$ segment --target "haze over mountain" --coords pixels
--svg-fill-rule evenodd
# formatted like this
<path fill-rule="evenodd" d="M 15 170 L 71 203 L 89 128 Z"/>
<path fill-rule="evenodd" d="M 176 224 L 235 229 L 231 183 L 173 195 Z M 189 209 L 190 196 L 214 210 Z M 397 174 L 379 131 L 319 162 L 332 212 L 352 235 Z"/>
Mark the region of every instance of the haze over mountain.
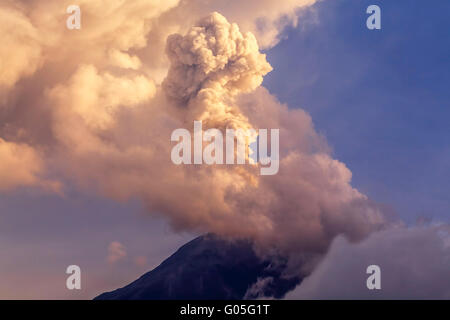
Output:
<path fill-rule="evenodd" d="M 280 298 L 301 282 L 300 278 L 286 278 L 282 276 L 285 266 L 280 258 L 276 259 L 277 263 L 259 258 L 254 251 L 251 242 L 242 240 L 225 240 L 215 235 L 209 234 L 197 238 L 184 245 L 155 269 L 145 274 L 135 281 L 124 287 L 113 291 L 104 293 L 94 299 L 101 300 L 114 300 L 147 299 L 155 300 L 172 299 L 246 299 L 258 298 L 262 296 Z"/>

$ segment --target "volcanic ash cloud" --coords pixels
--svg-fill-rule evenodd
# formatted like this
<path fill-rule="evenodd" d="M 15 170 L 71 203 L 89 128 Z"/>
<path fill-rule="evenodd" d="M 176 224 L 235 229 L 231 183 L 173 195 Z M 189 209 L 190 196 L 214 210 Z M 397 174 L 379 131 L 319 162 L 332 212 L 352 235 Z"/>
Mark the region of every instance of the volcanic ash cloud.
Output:
<path fill-rule="evenodd" d="M 314 129 L 310 116 L 301 109 L 287 109 L 261 85 L 264 76 L 272 69 L 259 49 L 258 41 L 268 48 L 275 43 L 281 30 L 274 27 L 278 18 L 287 16 L 288 24 L 296 24 L 296 8 L 309 6 L 314 1 L 279 1 L 280 7 L 263 18 L 263 11 L 244 7 L 250 18 L 242 23 L 244 31 L 217 12 L 206 15 L 191 26 L 185 26 L 185 21 L 197 20 L 200 9 L 195 0 L 186 8 L 185 2 L 169 1 L 162 7 L 151 1 L 128 1 L 119 6 L 112 4 L 108 11 L 100 10 L 103 1 L 82 1 L 83 27 L 77 34 L 59 28 L 53 20 L 44 19 L 44 12 L 57 12 L 57 1 L 29 1 L 33 14 L 27 15 L 22 5 L 1 5 L 0 14 L 8 14 L 7 24 L 15 30 L 6 40 L 22 54 L 13 58 L 1 51 L 2 62 L 11 69 L 0 76 L 2 110 L 7 116 L 2 119 L 0 130 L 0 153 L 7 154 L 11 162 L 22 168 L 20 178 L 9 177 L 1 188 L 6 190 L 20 186 L 57 185 L 45 176 L 50 167 L 53 176 L 84 190 L 93 190 L 118 200 L 140 197 L 150 213 L 164 215 L 176 230 L 211 232 L 228 237 L 253 238 L 260 253 L 278 252 L 289 257 L 291 262 L 312 262 L 325 253 L 333 238 L 342 234 L 352 241 L 356 241 L 383 227 L 387 221 L 380 209 L 351 185 L 351 172 L 345 165 L 330 156 L 326 142 Z M 178 128 L 192 129 L 193 120 L 202 120 L 205 128 L 280 129 L 280 165 L 278 175 L 261 177 L 256 165 L 175 166 L 171 160 L 171 132 Z M 258 30 L 249 21 L 267 21 L 266 33 Z M 242 14 L 236 10 L 226 14 L 242 22 Z M 272 1 L 257 2 L 272 7 Z M 175 19 L 184 12 L 186 19 Z"/>

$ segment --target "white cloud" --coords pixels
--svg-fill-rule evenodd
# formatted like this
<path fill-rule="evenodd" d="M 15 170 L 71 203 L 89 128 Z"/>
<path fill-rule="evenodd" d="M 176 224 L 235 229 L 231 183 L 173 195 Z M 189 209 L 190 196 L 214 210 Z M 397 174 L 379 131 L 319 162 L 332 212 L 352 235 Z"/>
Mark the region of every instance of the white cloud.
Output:
<path fill-rule="evenodd" d="M 450 225 L 440 225 L 438 226 L 398 227 L 374 233 L 362 242 L 351 244 L 343 237 L 338 237 L 333 243 L 329 251 L 320 264 L 296 289 L 287 295 L 286 299 L 450 299 Z M 366 272 L 366 268 L 373 264 L 381 267 L 381 290 L 368 290 L 366 286 L 366 280 L 369 276 Z"/>

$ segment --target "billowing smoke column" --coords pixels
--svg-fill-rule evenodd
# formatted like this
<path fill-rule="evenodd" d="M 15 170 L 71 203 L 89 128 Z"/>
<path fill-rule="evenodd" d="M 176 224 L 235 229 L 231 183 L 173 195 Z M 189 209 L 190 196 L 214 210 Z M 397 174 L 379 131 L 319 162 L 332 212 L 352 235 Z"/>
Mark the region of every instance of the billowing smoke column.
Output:
<path fill-rule="evenodd" d="M 187 29 L 183 22 L 197 19 L 198 1 L 192 1 L 190 7 L 183 1 L 79 1 L 83 12 L 83 28 L 75 33 L 64 29 L 64 15 L 57 21 L 45 18 L 44 12 L 58 12 L 61 1 L 33 1 L 27 2 L 9 1 L 0 5 L 2 20 L 0 31 L 6 45 L 1 48 L 0 103 L 0 158 L 9 160 L 0 164 L 0 190 L 10 190 L 20 186 L 42 187 L 64 193 L 64 182 L 120 200 L 139 197 L 151 213 L 165 216 L 176 230 L 211 232 L 227 237 L 252 238 L 262 254 L 276 252 L 290 257 L 292 262 L 306 262 L 304 273 L 326 251 L 333 238 L 342 234 L 353 242 L 386 225 L 385 217 L 377 206 L 350 185 L 351 173 L 345 165 L 331 157 L 324 139 L 315 132 L 310 116 L 301 109 L 290 110 L 261 86 L 263 78 L 271 69 L 264 55 L 259 52 L 258 43 L 247 20 L 245 33 L 219 13 L 209 14 Z M 178 128 L 192 129 L 193 120 L 202 120 L 205 128 L 280 129 L 280 165 L 278 175 L 260 176 L 255 166 L 176 166 L 171 161 L 171 132 Z M 283 11 L 273 11 L 264 18 L 262 12 L 249 10 L 249 21 L 268 20 L 266 33 L 257 32 L 258 39 L 267 46 L 275 44 L 279 32 L 274 21 L 284 16 L 294 24 L 297 7 L 310 4 L 314 1 L 278 1 Z M 274 6 L 272 1 L 258 2 L 259 6 Z M 18 52 L 15 56 L 4 51 L 6 46 Z M 15 166 L 17 176 L 9 171 Z M 182 13 L 189 18 L 180 21 Z"/>
<path fill-rule="evenodd" d="M 351 173 L 343 164 L 331 158 L 323 142 L 314 130 L 309 116 L 300 110 L 289 110 L 282 106 L 264 89 L 259 87 L 262 81 L 262 76 L 271 70 L 264 55 L 260 54 L 256 41 L 251 34 L 242 35 L 236 24 L 229 24 L 223 16 L 214 13 L 201 21 L 187 32 L 185 36 L 175 35 L 168 37 L 167 50 L 171 64 L 168 75 L 163 83 L 163 89 L 168 99 L 178 106 L 180 115 L 189 122 L 195 119 L 207 121 L 211 127 L 280 128 L 281 162 L 279 174 L 273 177 L 258 177 L 250 170 L 215 167 L 208 176 L 218 182 L 213 187 L 215 191 L 204 191 L 215 195 L 216 202 L 203 209 L 208 221 L 196 221 L 196 225 L 208 222 L 207 230 L 233 236 L 249 236 L 266 245 L 273 244 L 279 249 L 307 253 L 323 252 L 334 237 L 342 233 L 355 240 L 363 237 L 384 223 L 384 218 L 377 208 L 370 203 L 366 197 L 350 186 Z M 193 174 L 198 175 L 201 171 L 209 169 L 200 169 Z M 210 180 L 201 182 L 209 185 Z M 189 198 L 197 197 L 194 192 Z"/>

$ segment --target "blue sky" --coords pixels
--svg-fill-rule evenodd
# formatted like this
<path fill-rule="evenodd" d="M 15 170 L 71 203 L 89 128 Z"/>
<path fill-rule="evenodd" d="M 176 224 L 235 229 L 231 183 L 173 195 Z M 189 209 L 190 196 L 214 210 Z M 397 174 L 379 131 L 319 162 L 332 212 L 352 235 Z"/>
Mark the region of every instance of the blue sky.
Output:
<path fill-rule="evenodd" d="M 450 210 L 450 87 L 450 18 L 450 1 L 440 0 L 431 2 L 411 0 L 375 1 L 334 0 L 321 2 L 302 19 L 298 28 L 289 30 L 286 34 L 287 38 L 274 48 L 268 51 L 268 60 L 275 69 L 265 79 L 263 84 L 283 102 L 292 108 L 301 107 L 310 113 L 318 131 L 324 135 L 333 149 L 335 157 L 345 163 L 353 171 L 353 185 L 377 201 L 390 206 L 406 221 L 413 222 L 420 216 L 449 222 Z M 382 30 L 367 30 L 366 25 L 366 7 L 374 3 L 381 7 Z"/>

